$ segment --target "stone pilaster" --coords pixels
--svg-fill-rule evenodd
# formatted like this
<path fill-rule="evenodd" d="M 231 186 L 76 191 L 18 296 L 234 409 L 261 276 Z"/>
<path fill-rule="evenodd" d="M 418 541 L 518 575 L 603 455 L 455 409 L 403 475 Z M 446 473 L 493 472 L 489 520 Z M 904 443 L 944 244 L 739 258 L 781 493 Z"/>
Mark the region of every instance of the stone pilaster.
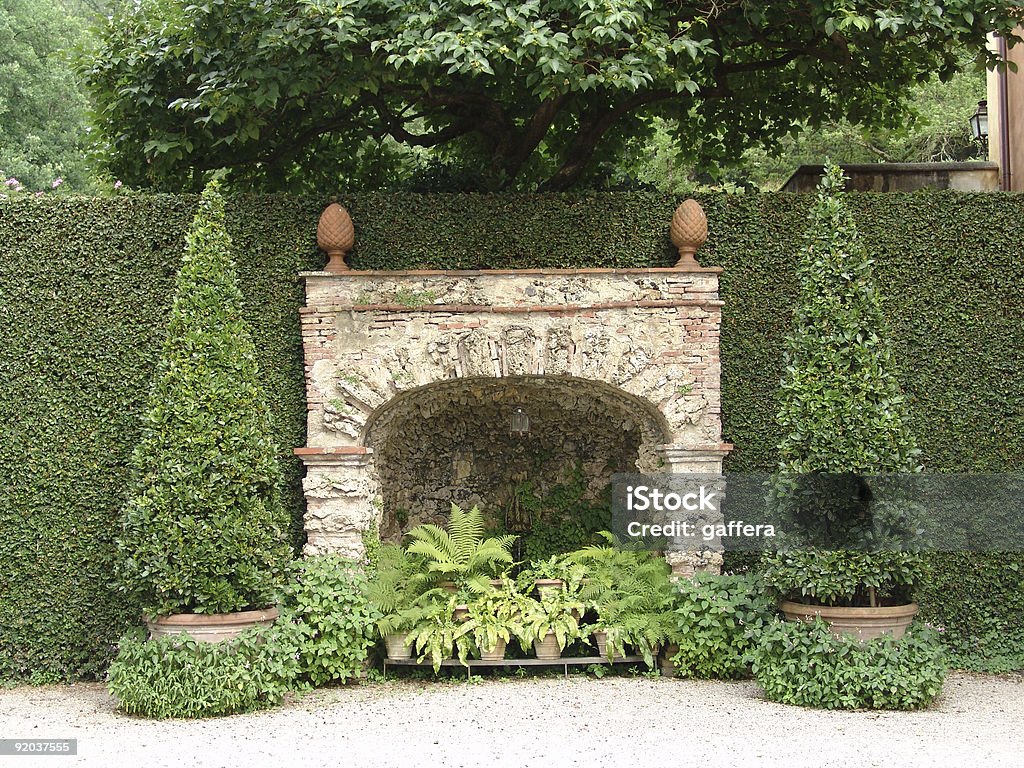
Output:
<path fill-rule="evenodd" d="M 379 522 L 378 488 L 372 468 L 372 450 L 365 448 L 300 448 L 295 451 L 306 465 L 306 476 L 302 482 L 307 505 L 304 521 L 307 539 L 303 554 L 310 555 L 333 553 L 359 560 L 365 556 L 363 533 Z"/>
<path fill-rule="evenodd" d="M 663 464 L 662 472 L 670 474 L 703 475 L 710 479 L 723 476 L 723 461 L 733 447 L 730 443 L 710 446 L 696 446 L 662 445 L 657 447 L 656 451 Z M 690 578 L 697 572 L 705 572 L 720 573 L 723 562 L 722 546 L 715 542 L 710 542 L 706 548 L 694 551 L 666 552 L 665 558 L 671 566 L 674 578 Z M 724 480 L 721 484 L 720 497 L 725 495 Z"/>
<path fill-rule="evenodd" d="M 722 443 L 717 445 L 699 446 L 667 445 L 658 445 L 655 450 L 662 463 L 662 471 L 666 473 L 677 473 L 718 475 L 722 473 L 724 459 L 733 448 L 731 444 Z"/>

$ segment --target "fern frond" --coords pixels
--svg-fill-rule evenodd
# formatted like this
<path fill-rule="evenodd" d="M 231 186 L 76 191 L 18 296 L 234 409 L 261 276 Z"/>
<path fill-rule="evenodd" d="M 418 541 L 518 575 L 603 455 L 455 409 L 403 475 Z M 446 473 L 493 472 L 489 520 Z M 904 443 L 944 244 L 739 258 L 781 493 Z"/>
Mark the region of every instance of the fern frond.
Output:
<path fill-rule="evenodd" d="M 440 554 L 439 559 L 457 561 L 455 549 L 452 538 L 447 531 L 433 524 L 422 524 L 411 530 L 407 535 L 413 540 L 406 550 L 411 553 L 416 553 L 418 546 L 428 546 Z"/>
<path fill-rule="evenodd" d="M 470 592 L 476 595 L 485 595 L 494 591 L 489 579 L 485 574 L 478 574 L 469 577 L 465 580 L 464 585 Z"/>
<path fill-rule="evenodd" d="M 450 533 L 453 549 L 453 557 L 457 562 L 466 563 L 483 538 L 485 527 L 483 516 L 478 508 L 474 506 L 471 510 L 467 512 L 453 502 L 447 528 Z"/>

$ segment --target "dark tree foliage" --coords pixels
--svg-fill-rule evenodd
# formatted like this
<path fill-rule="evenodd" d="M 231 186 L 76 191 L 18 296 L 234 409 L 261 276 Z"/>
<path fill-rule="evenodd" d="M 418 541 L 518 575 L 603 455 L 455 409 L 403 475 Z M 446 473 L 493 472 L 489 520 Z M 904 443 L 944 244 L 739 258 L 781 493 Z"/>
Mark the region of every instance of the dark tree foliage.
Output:
<path fill-rule="evenodd" d="M 598 160 L 620 159 L 627 140 L 648 133 L 654 116 L 674 121 L 691 156 L 703 162 L 719 163 L 738 158 L 747 146 L 770 146 L 805 127 L 841 119 L 864 125 L 892 125 L 900 120 L 909 88 L 936 75 L 946 80 L 958 69 L 957 46 L 983 51 L 989 31 L 1010 34 L 1024 18 L 1022 8 L 993 0 L 902 0 L 882 2 L 863 0 L 678 1 L 628 0 L 453 0 L 449 2 L 381 0 L 139 0 L 112 18 L 85 72 L 101 127 L 112 147 L 111 173 L 131 184 L 166 189 L 199 188 L 206 170 L 229 166 L 233 177 L 267 188 L 296 188 L 336 182 L 377 184 L 409 170 L 402 164 L 422 155 L 480 171 L 473 183 L 481 187 L 566 189 L 587 180 Z"/>

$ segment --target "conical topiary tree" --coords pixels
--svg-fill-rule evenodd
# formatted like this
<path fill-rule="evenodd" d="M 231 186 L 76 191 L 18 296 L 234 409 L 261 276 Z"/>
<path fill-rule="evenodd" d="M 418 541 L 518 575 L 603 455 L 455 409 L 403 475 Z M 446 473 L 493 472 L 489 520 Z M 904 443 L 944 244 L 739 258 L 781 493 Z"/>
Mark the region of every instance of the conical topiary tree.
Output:
<path fill-rule="evenodd" d="M 292 553 L 287 540 L 287 519 L 279 497 L 280 474 L 265 395 L 259 382 L 254 345 L 242 315 L 242 300 L 224 221 L 224 203 L 214 183 L 205 191 L 188 235 L 163 349 L 157 367 L 141 438 L 133 455 L 134 492 L 123 513 L 119 573 L 125 589 L 140 598 L 144 613 L 152 617 L 180 613 L 222 613 L 269 606 Z"/>
<path fill-rule="evenodd" d="M 900 475 L 919 472 L 918 449 L 909 428 L 905 400 L 900 388 L 879 297 L 872 278 L 872 262 L 841 196 L 845 178 L 837 165 L 828 164 L 810 215 L 810 224 L 798 269 L 800 295 L 792 330 L 786 340 L 778 417 L 783 436 L 779 445 L 779 466 L 772 483 L 769 502 L 787 530 L 790 544 L 836 550 L 826 555 L 805 548 L 766 557 L 766 580 L 783 592 L 832 604 L 875 604 L 877 591 L 903 592 L 918 578 L 919 556 L 899 549 L 913 535 L 912 506 L 897 494 L 883 498 L 868 488 L 867 476 Z"/>

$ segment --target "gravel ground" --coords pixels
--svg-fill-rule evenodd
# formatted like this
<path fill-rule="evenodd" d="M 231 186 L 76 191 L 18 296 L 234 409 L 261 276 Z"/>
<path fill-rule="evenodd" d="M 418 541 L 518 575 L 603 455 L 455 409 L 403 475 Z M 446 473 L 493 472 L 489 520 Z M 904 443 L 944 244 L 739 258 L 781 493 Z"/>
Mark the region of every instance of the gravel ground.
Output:
<path fill-rule="evenodd" d="M 825 712 L 782 706 L 762 700 L 756 684 L 622 677 L 595 679 L 585 677 L 488 680 L 472 683 L 398 681 L 317 691 L 265 712 L 206 721 L 147 721 L 121 715 L 101 684 L 0 689 L 0 738 L 78 738 L 78 757 L 0 757 L 0 765 L 27 768 L 31 766 L 244 766 L 248 768 L 287 765 L 376 768 L 434 766 L 475 768 L 588 766 L 664 768 L 686 766 L 784 766 L 788 768 L 838 766 L 905 768 L 916 766 L 1023 766 L 1024 758 L 1024 678 L 951 675 L 943 696 L 930 710 L 915 713 Z"/>

